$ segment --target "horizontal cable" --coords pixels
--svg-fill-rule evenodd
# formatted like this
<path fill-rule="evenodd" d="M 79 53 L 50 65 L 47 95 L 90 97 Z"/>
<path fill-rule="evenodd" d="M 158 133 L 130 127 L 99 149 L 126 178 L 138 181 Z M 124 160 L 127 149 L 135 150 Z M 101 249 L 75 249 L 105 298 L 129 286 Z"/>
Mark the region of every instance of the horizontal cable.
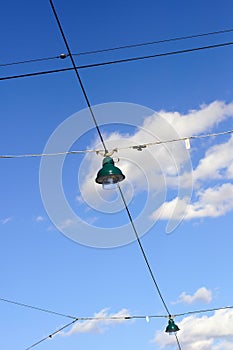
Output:
<path fill-rule="evenodd" d="M 41 71 L 22 74 L 17 75 L 13 75 L 4 77 L 0 77 L 0 81 L 6 80 L 36 76 L 70 71 L 76 69 L 84 69 L 103 66 L 130 62 L 143 60 L 174 55 L 177 55 L 191 52 L 195 52 L 203 50 L 213 49 L 214 48 L 225 47 L 233 45 L 233 42 L 227 42 L 218 44 L 199 47 L 168 52 L 150 55 L 133 57 L 129 58 L 109 61 L 90 64 L 78 66 L 74 67 L 57 69 L 45 71 Z"/>
<path fill-rule="evenodd" d="M 47 57 L 43 58 L 31 59 L 22 61 L 6 63 L 0 64 L 0 67 L 4 67 L 8 66 L 24 64 L 28 63 L 32 63 L 45 61 L 57 59 L 63 59 L 69 56 L 65 54 L 62 54 L 58 56 Z"/>
<path fill-rule="evenodd" d="M 1 298 L 0 297 L 0 301 L 13 304 L 18 306 L 51 314 L 64 317 L 73 318 L 73 320 L 55 331 L 51 333 L 47 336 L 34 343 L 30 346 L 24 350 L 29 350 L 35 347 L 45 341 L 52 338 L 57 334 L 79 321 L 98 321 L 96 320 L 103 321 L 112 320 L 112 321 L 140 319 L 145 319 L 148 323 L 150 319 L 157 318 L 166 318 L 171 317 L 166 315 L 138 315 L 128 316 L 130 315 L 122 316 L 115 316 L 95 317 L 97 316 L 89 317 L 77 317 L 64 314 L 53 311 L 46 309 L 30 305 L 7 299 Z M 205 309 L 190 311 L 182 313 L 175 314 L 171 316 L 172 318 L 189 315 L 193 314 L 197 314 L 211 312 L 221 310 L 233 309 L 233 306 L 225 306 L 227 307 L 222 307 Z M 178 346 L 180 341 L 176 338 Z"/>
<path fill-rule="evenodd" d="M 175 314 L 174 317 L 187 316 L 185 315 L 197 314 L 211 312 L 221 310 L 233 309 L 233 306 L 224 306 L 226 307 L 213 308 L 197 310 L 185 312 L 183 313 Z"/>
<path fill-rule="evenodd" d="M 106 52 L 113 51 L 121 50 L 140 47 L 159 44 L 164 43 L 176 41 L 180 41 L 190 39 L 208 36 L 210 36 L 229 33 L 233 32 L 233 29 L 226 29 L 222 30 L 209 32 L 190 35 L 178 37 L 174 37 L 165 39 L 158 40 L 125 45 L 116 47 L 86 51 L 72 54 L 73 56 L 77 56 L 88 55 Z M 61 55 L 42 58 L 31 59 L 20 61 L 4 63 L 1 63 L 0 66 L 1 67 L 24 64 L 28 63 L 32 63 L 51 60 L 58 59 L 63 59 L 69 56 L 66 54 L 59 54 Z"/>
<path fill-rule="evenodd" d="M 183 316 L 191 314 L 203 313 L 227 309 L 233 309 L 233 306 L 226 306 L 228 307 L 224 307 L 216 308 L 199 310 L 187 312 L 179 314 L 172 315 L 166 316 L 168 315 L 162 316 L 151 315 L 149 316 L 129 316 L 113 317 L 115 316 L 109 317 L 95 317 L 77 318 L 53 332 L 48 335 L 48 336 L 44 337 L 30 346 L 25 349 L 25 350 L 29 350 L 35 347 L 45 341 L 52 338 L 57 334 L 79 321 L 82 320 L 94 320 L 92 321 L 101 320 L 120 320 L 141 319 L 145 319 L 148 323 L 150 319 L 151 318 L 155 318 L 159 317 L 164 318 L 172 317 L 173 318 L 179 316 Z M 176 334 L 176 341 L 179 349 L 181 349 L 181 347 L 178 338 Z"/>
<path fill-rule="evenodd" d="M 129 316 L 131 315 L 121 316 L 102 316 L 104 317 L 93 316 L 83 317 L 73 316 L 61 313 L 47 309 L 23 303 L 13 300 L 6 299 L 4 298 L 0 298 L 0 301 L 7 303 L 9 303 L 21 307 L 42 312 L 47 313 L 58 316 L 66 317 L 67 318 L 71 318 L 76 321 L 80 321 L 101 320 L 121 320 L 144 319 L 163 318 L 167 318 L 170 316 L 166 315 L 157 315 L 153 314 L 143 315 L 135 315 Z M 198 314 L 217 311 L 222 310 L 233 309 L 233 305 L 229 306 L 227 306 L 214 308 L 202 309 L 173 314 L 172 315 L 173 319 L 175 317 L 179 317 L 188 315 L 193 314 Z"/>
<path fill-rule="evenodd" d="M 226 29 L 224 30 L 216 31 L 191 35 L 184 36 L 158 40 L 154 41 L 138 43 L 115 47 L 103 49 L 99 49 L 95 50 L 82 52 L 78 53 L 75 53 L 72 55 L 77 56 L 86 55 L 100 53 L 105 52 L 114 51 L 133 48 L 146 46 L 169 42 L 185 40 L 190 39 L 207 36 L 222 34 L 233 32 L 233 29 Z"/>
<path fill-rule="evenodd" d="M 8 303 L 21 307 L 46 313 L 58 316 L 69 318 L 80 321 L 95 320 L 119 320 L 136 319 L 140 319 L 148 317 L 146 316 L 115 316 L 95 317 L 97 316 L 89 317 L 81 317 L 73 316 L 54 311 L 47 309 L 23 303 L 16 301 L 3 298 L 0 298 L 0 301 L 7 303 Z M 161 318 L 166 317 L 168 316 L 158 315 L 149 316 L 152 318 Z"/>
<path fill-rule="evenodd" d="M 132 146 L 120 147 L 116 147 L 112 149 L 109 150 L 108 154 L 111 155 L 121 150 L 134 149 L 140 151 L 148 147 L 169 143 L 175 142 L 195 139 L 199 139 L 211 137 L 215 137 L 228 134 L 232 134 L 233 130 L 227 130 L 229 131 L 225 131 L 216 133 L 211 133 L 199 135 L 188 136 L 180 138 L 167 140 L 161 140 L 153 142 L 134 145 Z M 66 152 L 44 153 L 31 153 L 27 154 L 11 155 L 0 155 L 0 159 L 7 159 L 35 157 L 44 157 L 51 156 L 68 155 L 77 154 L 94 153 L 104 155 L 105 151 L 101 149 L 88 149 L 86 150 L 66 151 Z"/>

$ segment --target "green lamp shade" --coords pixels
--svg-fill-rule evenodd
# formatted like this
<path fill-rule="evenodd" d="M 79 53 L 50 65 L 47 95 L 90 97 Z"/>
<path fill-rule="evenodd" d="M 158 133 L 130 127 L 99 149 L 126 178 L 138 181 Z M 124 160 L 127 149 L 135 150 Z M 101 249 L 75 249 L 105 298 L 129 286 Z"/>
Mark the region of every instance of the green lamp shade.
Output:
<path fill-rule="evenodd" d="M 175 333 L 180 330 L 178 326 L 175 324 L 173 319 L 169 319 L 168 323 L 168 327 L 167 325 L 165 332 L 169 333 L 170 334 Z"/>
<path fill-rule="evenodd" d="M 122 173 L 120 169 L 114 165 L 114 160 L 110 157 L 108 156 L 103 159 L 103 166 L 99 171 L 95 180 L 97 184 L 102 184 L 104 189 L 110 189 L 115 187 L 114 185 L 121 181 L 125 179 L 125 177 Z"/>

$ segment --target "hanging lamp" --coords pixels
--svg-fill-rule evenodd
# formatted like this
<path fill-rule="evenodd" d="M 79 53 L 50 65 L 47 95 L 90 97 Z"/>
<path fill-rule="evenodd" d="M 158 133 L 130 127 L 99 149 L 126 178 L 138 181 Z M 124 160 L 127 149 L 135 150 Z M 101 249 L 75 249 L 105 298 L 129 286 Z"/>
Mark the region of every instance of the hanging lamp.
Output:
<path fill-rule="evenodd" d="M 170 334 L 176 334 L 176 332 L 180 330 L 178 326 L 177 326 L 172 318 L 169 318 L 168 325 L 166 328 L 165 332 L 169 333 Z"/>
<path fill-rule="evenodd" d="M 113 189 L 117 187 L 116 184 L 121 181 L 122 181 L 126 178 L 125 177 L 119 168 L 114 165 L 114 162 L 112 158 L 108 156 L 105 156 L 103 160 L 102 167 L 98 172 L 95 180 L 97 184 L 102 184 L 103 188 L 106 189 Z"/>

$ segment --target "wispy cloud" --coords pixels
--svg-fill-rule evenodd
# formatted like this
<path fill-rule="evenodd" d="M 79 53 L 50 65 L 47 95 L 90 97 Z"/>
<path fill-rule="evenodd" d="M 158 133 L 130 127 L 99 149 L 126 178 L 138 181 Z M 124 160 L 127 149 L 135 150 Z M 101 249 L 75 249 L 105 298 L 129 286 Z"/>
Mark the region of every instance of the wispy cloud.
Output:
<path fill-rule="evenodd" d="M 10 222 L 11 220 L 12 222 L 12 217 L 7 217 L 2 219 L 1 218 L 0 223 L 4 225 Z"/>
<path fill-rule="evenodd" d="M 94 314 L 94 319 L 93 320 L 89 320 L 81 321 L 77 323 L 67 332 L 62 332 L 61 335 L 70 336 L 74 334 L 81 333 L 102 333 L 104 332 L 111 326 L 122 323 L 126 321 L 124 318 L 130 316 L 130 312 L 126 309 L 122 309 L 119 311 L 115 313 L 109 313 L 109 308 L 105 308 L 100 311 L 99 312 Z M 109 319 L 113 317 L 118 318 L 119 316 L 119 319 Z"/>
<path fill-rule="evenodd" d="M 205 315 L 200 317 L 196 316 L 192 316 L 186 317 L 180 322 L 176 321 L 180 329 L 178 334 L 180 342 L 182 345 L 182 350 L 228 350 L 232 349 L 233 321 L 233 309 L 217 310 L 212 316 L 207 316 Z M 173 344 L 174 347 L 176 343 L 176 338 L 172 336 L 168 336 L 164 332 L 157 332 L 153 341 L 162 349 L 170 348 Z"/>
<path fill-rule="evenodd" d="M 188 304 L 193 304 L 197 302 L 210 303 L 212 300 L 212 291 L 208 289 L 205 287 L 201 287 L 192 294 L 187 294 L 186 292 L 182 292 L 179 297 L 177 301 L 173 302 L 175 304 L 181 303 Z"/>
<path fill-rule="evenodd" d="M 41 216 L 37 216 L 35 220 L 37 221 L 35 222 L 41 222 L 45 220 L 45 218 Z"/>
<path fill-rule="evenodd" d="M 169 219 L 174 211 L 174 207 L 182 209 L 176 211 L 177 219 L 179 219 L 180 215 L 183 215 L 183 210 L 185 207 L 185 214 L 183 218 L 185 220 L 189 220 L 195 218 L 214 217 L 218 217 L 224 215 L 233 209 L 233 184 L 225 183 L 223 185 L 196 192 L 197 200 L 191 204 L 187 204 L 185 198 L 181 199 L 177 197 L 170 201 L 163 203 L 161 207 L 154 212 L 151 217 L 153 219 L 160 215 L 160 219 L 165 220 Z"/>
<path fill-rule="evenodd" d="M 184 152 L 185 145 L 181 142 L 175 142 L 160 146 L 156 146 L 155 149 L 149 148 L 141 152 L 125 150 L 121 150 L 117 153 L 121 161 L 119 166 L 126 177 L 126 181 L 121 184 L 127 192 L 127 181 L 132 187 L 135 195 L 147 190 L 150 183 L 150 193 L 155 195 L 154 212 L 152 206 L 150 215 L 152 219 L 170 219 L 174 211 L 177 218 L 172 219 L 182 219 L 187 206 L 186 219 L 222 216 L 233 209 L 232 183 L 230 182 L 233 178 L 233 135 L 228 140 L 208 148 L 208 143 L 206 143 L 206 152 L 199 161 L 192 174 L 191 169 L 184 170 L 185 165 Z M 105 135 L 105 140 L 109 149 L 117 147 L 126 147 L 130 145 L 140 144 L 162 140 L 175 139 L 175 134 L 181 137 L 186 137 L 210 132 L 215 127 L 224 121 L 232 119 L 233 115 L 233 103 L 228 104 L 221 101 L 215 101 L 207 105 L 202 105 L 199 109 L 188 111 L 185 115 L 178 112 L 168 112 L 163 110 L 148 117 L 144 121 L 132 135 L 115 132 L 109 135 Z M 108 203 L 102 198 L 100 185 L 93 188 L 96 172 L 100 165 L 100 159 L 91 155 L 87 155 L 87 161 L 82 171 L 80 189 L 83 197 L 77 197 L 78 202 L 82 200 L 99 210 L 105 210 Z M 159 193 L 165 189 L 170 190 L 192 187 L 192 175 L 194 180 L 194 201 L 189 205 L 189 198 L 183 195 L 166 202 L 158 209 L 162 202 L 156 202 Z M 98 143 L 93 143 L 90 147 L 96 148 Z M 217 179 L 223 181 L 216 184 Z M 152 162 L 152 155 L 156 154 Z M 196 151 L 191 149 L 191 154 Z"/>
<path fill-rule="evenodd" d="M 221 144 L 215 145 L 209 148 L 206 152 L 204 156 L 200 161 L 193 173 L 194 182 L 198 182 L 206 180 L 221 179 L 233 179 L 233 151 L 232 153 L 233 145 L 233 136 L 231 136 L 228 141 Z"/>
<path fill-rule="evenodd" d="M 163 116 L 167 120 L 174 126 L 179 134 L 184 137 L 189 136 L 196 134 L 197 135 L 201 133 L 211 129 L 213 126 L 217 125 L 228 118 L 233 116 L 233 103 L 226 104 L 222 101 L 214 101 L 208 105 L 204 104 L 197 110 L 191 110 L 186 114 L 182 114 L 178 112 L 172 112 L 160 111 L 159 114 Z"/>

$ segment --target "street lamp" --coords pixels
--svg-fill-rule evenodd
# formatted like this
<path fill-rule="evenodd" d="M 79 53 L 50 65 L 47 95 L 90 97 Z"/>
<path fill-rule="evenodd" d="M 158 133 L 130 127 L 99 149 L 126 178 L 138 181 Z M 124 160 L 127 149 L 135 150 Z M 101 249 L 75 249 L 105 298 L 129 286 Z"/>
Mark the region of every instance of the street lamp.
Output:
<path fill-rule="evenodd" d="M 165 332 L 169 333 L 170 334 L 176 334 L 176 332 L 180 330 L 178 326 L 175 324 L 174 320 L 170 317 L 168 322 L 168 326 L 166 328 Z"/>
<path fill-rule="evenodd" d="M 112 158 L 108 156 L 105 156 L 103 160 L 103 167 L 98 171 L 97 176 L 95 180 L 97 184 L 102 184 L 103 188 L 106 189 L 113 189 L 117 187 L 117 183 L 124 180 L 126 178 L 125 177 L 119 168 L 114 165 L 114 162 Z"/>

